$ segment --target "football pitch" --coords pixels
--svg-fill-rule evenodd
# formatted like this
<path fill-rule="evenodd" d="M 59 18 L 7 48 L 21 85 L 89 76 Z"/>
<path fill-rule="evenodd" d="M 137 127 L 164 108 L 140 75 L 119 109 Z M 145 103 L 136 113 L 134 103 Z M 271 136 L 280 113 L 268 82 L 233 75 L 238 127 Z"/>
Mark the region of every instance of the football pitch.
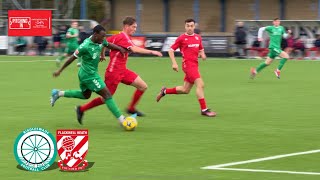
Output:
<path fill-rule="evenodd" d="M 1 179 L 44 179 L 49 180 L 66 179 L 147 180 L 313 180 L 320 180 L 320 141 L 319 100 L 320 88 L 319 77 L 320 61 L 288 61 L 283 70 L 280 81 L 273 73 L 278 64 L 278 60 L 267 68 L 253 80 L 249 79 L 249 69 L 259 64 L 261 60 L 210 59 L 200 62 L 200 70 L 205 83 L 205 95 L 208 106 L 219 114 L 216 118 L 201 117 L 194 88 L 189 95 L 166 95 L 158 104 L 154 99 L 162 86 L 172 87 L 183 83 L 183 74 L 181 68 L 178 74 L 171 69 L 171 61 L 167 58 L 129 58 L 128 67 L 138 73 L 148 83 L 148 88 L 137 108 L 145 113 L 147 117 L 137 118 L 139 124 L 135 132 L 125 132 L 120 128 L 118 123 L 104 105 L 87 112 L 84 117 L 84 125 L 79 125 L 76 120 L 74 106 L 87 102 L 87 100 L 60 98 L 54 107 L 50 107 L 49 100 L 51 89 L 79 89 L 76 63 L 71 64 L 58 78 L 53 78 L 51 73 L 57 69 L 53 57 L 34 57 L 0 56 L 0 78 L 1 96 L 0 100 L 1 124 L 1 134 L 0 165 Z M 29 127 L 40 127 L 48 130 L 55 136 L 56 129 L 89 129 L 89 148 L 87 156 L 90 168 L 84 172 L 61 172 L 56 163 L 44 172 L 29 172 L 21 169 L 15 159 L 13 149 L 14 141 L 20 132 Z M 124 110 L 128 104 L 134 91 L 132 86 L 120 85 L 114 97 L 118 105 Z M 99 72 L 102 78 L 107 62 L 101 62 Z M 94 94 L 91 99 L 98 96 Z"/>

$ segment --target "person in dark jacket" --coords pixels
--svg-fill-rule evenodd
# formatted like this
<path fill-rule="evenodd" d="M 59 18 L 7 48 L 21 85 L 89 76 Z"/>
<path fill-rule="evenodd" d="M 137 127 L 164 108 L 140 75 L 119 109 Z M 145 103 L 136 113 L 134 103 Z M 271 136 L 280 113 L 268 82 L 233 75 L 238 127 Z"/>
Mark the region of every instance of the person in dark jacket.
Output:
<path fill-rule="evenodd" d="M 244 26 L 243 22 L 238 22 L 237 25 L 234 35 L 235 35 L 235 43 L 237 51 L 237 55 L 235 55 L 239 58 L 244 58 L 246 55 L 246 50 L 247 38 L 247 34 L 245 29 Z"/>

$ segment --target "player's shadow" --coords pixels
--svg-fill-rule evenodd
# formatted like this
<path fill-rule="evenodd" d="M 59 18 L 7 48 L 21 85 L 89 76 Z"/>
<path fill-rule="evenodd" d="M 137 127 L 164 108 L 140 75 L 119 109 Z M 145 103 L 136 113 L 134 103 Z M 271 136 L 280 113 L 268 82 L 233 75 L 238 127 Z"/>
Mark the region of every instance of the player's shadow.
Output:
<path fill-rule="evenodd" d="M 50 167 L 44 170 L 44 171 L 48 171 L 58 169 L 59 167 L 57 162 L 54 162 Z M 25 169 L 18 164 L 16 167 L 17 167 L 17 169 L 25 171 L 29 171 Z"/>
<path fill-rule="evenodd" d="M 89 171 L 90 167 L 91 169 L 95 163 L 96 162 L 88 162 L 88 165 L 86 169 L 81 171 L 64 171 L 60 170 L 60 172 L 84 172 Z M 45 171 L 49 171 L 54 170 L 59 168 L 58 163 L 56 162 L 54 162 L 50 167 L 44 170 Z M 29 171 L 25 169 L 19 165 L 17 165 L 16 168 L 23 171 Z"/>

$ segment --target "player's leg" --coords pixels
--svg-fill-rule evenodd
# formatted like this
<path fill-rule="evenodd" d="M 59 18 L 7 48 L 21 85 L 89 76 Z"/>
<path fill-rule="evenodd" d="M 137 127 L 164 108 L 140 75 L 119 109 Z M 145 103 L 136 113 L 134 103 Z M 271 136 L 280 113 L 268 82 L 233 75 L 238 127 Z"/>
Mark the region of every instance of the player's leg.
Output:
<path fill-rule="evenodd" d="M 53 107 L 55 103 L 60 97 L 75 98 L 82 99 L 86 99 L 90 98 L 91 94 L 91 91 L 89 90 L 83 90 L 85 91 L 79 90 L 61 90 L 53 89 L 51 93 L 50 103 Z"/>
<path fill-rule="evenodd" d="M 162 87 L 162 88 L 156 98 L 156 101 L 159 102 L 163 96 L 164 97 L 167 94 L 189 94 L 189 93 L 193 86 L 193 83 L 191 83 L 185 80 L 183 86 L 178 86 L 171 88 Z"/>
<path fill-rule="evenodd" d="M 278 67 L 274 72 L 278 79 L 280 79 L 280 76 L 281 70 L 286 62 L 289 58 L 289 56 L 287 52 L 283 51 L 278 55 L 283 59 L 281 59 Z"/>
<path fill-rule="evenodd" d="M 120 110 L 112 97 L 111 93 L 110 92 L 105 85 L 104 88 L 98 91 L 97 94 L 98 94 L 103 98 L 104 102 L 105 103 L 107 107 L 111 112 L 119 121 L 122 125 L 123 120 L 124 122 L 125 117 Z"/>
<path fill-rule="evenodd" d="M 128 106 L 127 111 L 127 113 L 132 114 L 137 114 L 137 116 L 144 116 L 144 113 L 141 112 L 136 109 L 136 106 L 144 93 L 146 91 L 148 87 L 145 81 L 139 76 L 137 76 L 133 82 L 130 85 L 136 88 L 136 89 L 132 97 L 132 99 Z"/>
<path fill-rule="evenodd" d="M 104 99 L 100 97 L 98 97 L 85 104 L 77 107 L 81 113 L 85 113 L 84 112 L 93 108 L 101 105 L 104 104 Z M 120 81 L 115 81 L 113 78 L 106 75 L 104 83 L 105 83 L 107 87 L 111 94 L 112 95 L 114 94 L 118 86 L 119 82 Z"/>
<path fill-rule="evenodd" d="M 204 83 L 202 79 L 203 78 L 197 78 L 194 82 L 194 83 L 196 87 L 196 94 L 198 99 L 199 105 L 200 103 L 201 114 L 205 116 L 212 117 L 216 116 L 216 113 L 211 111 L 208 107 L 207 108 L 206 101 L 204 95 Z"/>
<path fill-rule="evenodd" d="M 66 47 L 62 48 L 62 52 L 63 51 L 61 56 L 59 56 L 56 60 L 57 67 L 58 66 L 60 66 L 61 62 L 68 56 L 69 48 L 67 45 Z"/>
<path fill-rule="evenodd" d="M 277 52 L 276 53 L 273 49 L 269 49 L 269 51 L 267 59 L 263 62 L 259 64 L 256 68 L 251 68 L 251 78 L 253 79 L 257 74 L 258 73 L 264 69 L 266 67 L 271 64 L 274 58 L 278 55 Z"/>

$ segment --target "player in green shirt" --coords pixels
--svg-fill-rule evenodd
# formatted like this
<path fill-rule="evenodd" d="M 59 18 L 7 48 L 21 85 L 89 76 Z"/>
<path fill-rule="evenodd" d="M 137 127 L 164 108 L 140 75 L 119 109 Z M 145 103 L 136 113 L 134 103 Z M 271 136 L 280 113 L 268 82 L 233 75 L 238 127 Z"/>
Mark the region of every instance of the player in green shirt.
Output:
<path fill-rule="evenodd" d="M 93 30 L 93 35 L 86 39 L 79 47 L 74 53 L 64 64 L 60 69 L 53 73 L 53 77 L 58 77 L 65 68 L 73 62 L 76 58 L 82 57 L 83 61 L 80 68 L 79 67 L 78 76 L 80 83 L 80 90 L 61 90 L 53 89 L 50 102 L 53 107 L 55 103 L 60 97 L 76 98 L 81 99 L 89 99 L 93 91 L 103 97 L 105 103 L 114 116 L 122 123 L 125 118 L 120 111 L 113 99 L 103 80 L 100 77 L 98 73 L 98 65 L 100 61 L 100 54 L 103 47 L 118 50 L 122 53 L 126 53 L 126 50 L 120 47 L 106 41 L 106 34 L 105 29 L 100 25 L 96 25 Z M 81 112 L 77 112 L 78 120 L 81 125 L 82 123 L 82 116 Z"/>
<path fill-rule="evenodd" d="M 263 69 L 272 63 L 272 62 L 278 55 L 282 58 L 278 67 L 274 72 L 278 79 L 280 79 L 280 74 L 281 70 L 289 57 L 289 55 L 285 52 L 281 50 L 281 45 L 282 37 L 287 38 L 288 34 L 286 32 L 284 27 L 280 26 L 280 22 L 279 18 L 275 18 L 273 21 L 273 26 L 261 27 L 259 30 L 258 35 L 258 39 L 259 41 L 263 41 L 262 37 L 263 33 L 263 31 L 267 31 L 268 34 L 270 38 L 269 47 L 269 51 L 268 56 L 265 62 L 261 63 L 257 68 L 252 68 L 251 71 L 251 77 L 252 79 Z M 291 33 L 290 29 L 289 31 L 288 29 L 288 33 Z"/>
<path fill-rule="evenodd" d="M 79 46 L 78 41 L 79 33 L 78 26 L 78 22 L 74 21 L 73 21 L 71 25 L 71 28 L 68 29 L 65 38 L 66 36 L 66 46 L 65 50 L 64 55 L 59 57 L 56 61 L 58 66 L 61 62 L 62 61 L 68 56 L 72 55 L 74 52 L 78 47 Z M 78 58 L 78 64 L 76 65 L 80 66 L 81 64 L 80 60 Z"/>

